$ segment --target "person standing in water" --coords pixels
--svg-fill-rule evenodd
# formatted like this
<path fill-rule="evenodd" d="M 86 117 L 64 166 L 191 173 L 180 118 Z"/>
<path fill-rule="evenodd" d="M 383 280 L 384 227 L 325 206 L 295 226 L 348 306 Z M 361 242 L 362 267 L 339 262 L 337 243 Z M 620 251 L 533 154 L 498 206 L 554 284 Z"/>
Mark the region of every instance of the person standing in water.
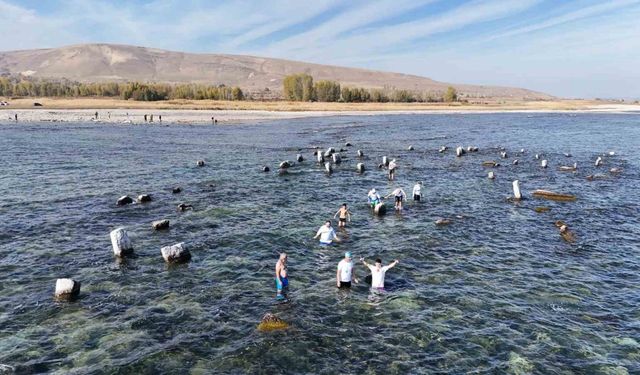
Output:
<path fill-rule="evenodd" d="M 388 169 L 388 178 L 391 182 L 392 181 L 395 179 L 395 173 L 397 166 L 396 161 L 397 160 L 393 159 L 389 162 Z"/>
<path fill-rule="evenodd" d="M 394 260 L 393 262 L 386 266 L 382 266 L 382 262 L 380 258 L 376 258 L 375 265 L 368 264 L 365 259 L 361 258 L 362 263 L 371 271 L 371 287 L 375 289 L 384 289 L 384 283 L 386 271 L 398 264 L 399 262 L 398 260 Z"/>
<path fill-rule="evenodd" d="M 351 213 L 348 209 L 346 203 L 344 203 L 340 208 L 334 215 L 334 220 L 339 214 L 339 227 L 345 227 L 347 219 L 350 223 L 351 221 Z"/>
<path fill-rule="evenodd" d="M 320 244 L 326 246 L 331 245 L 334 240 L 337 242 L 342 242 L 337 236 L 334 230 L 331 225 L 331 221 L 327 220 L 324 225 L 319 228 L 315 236 L 314 235 L 314 239 L 320 238 Z"/>
<path fill-rule="evenodd" d="M 406 194 L 402 188 L 399 187 L 395 189 L 395 190 L 385 197 L 386 198 L 393 196 L 395 197 L 395 209 L 398 210 L 402 210 L 402 203 L 405 198 L 406 200 Z"/>
<path fill-rule="evenodd" d="M 378 193 L 377 193 L 375 188 L 374 188 L 370 190 L 367 196 L 368 197 L 368 201 L 371 206 L 372 210 L 373 209 L 375 208 L 377 204 L 381 203 L 381 198 Z"/>
<path fill-rule="evenodd" d="M 285 299 L 285 292 L 288 286 L 288 276 L 286 263 L 287 261 L 287 253 L 281 253 L 277 262 L 275 266 L 275 280 L 277 292 L 276 299 Z"/>
<path fill-rule="evenodd" d="M 421 189 L 422 183 L 423 182 L 419 181 L 414 185 L 413 190 L 413 200 L 416 201 L 420 201 L 421 199 Z"/>
<path fill-rule="evenodd" d="M 338 263 L 337 269 L 336 280 L 338 288 L 350 288 L 352 279 L 356 283 L 358 283 L 358 280 L 353 269 L 354 265 L 352 260 L 352 256 L 351 252 L 345 252 L 345 258 Z"/>

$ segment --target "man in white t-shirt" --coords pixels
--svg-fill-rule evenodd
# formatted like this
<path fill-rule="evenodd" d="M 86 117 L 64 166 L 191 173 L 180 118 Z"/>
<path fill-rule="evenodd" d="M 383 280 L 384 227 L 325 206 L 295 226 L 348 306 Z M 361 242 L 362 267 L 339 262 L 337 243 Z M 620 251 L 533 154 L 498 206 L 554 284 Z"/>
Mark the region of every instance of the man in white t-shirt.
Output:
<path fill-rule="evenodd" d="M 394 260 L 393 262 L 386 266 L 382 266 L 382 262 L 380 258 L 376 259 L 375 265 L 372 265 L 366 262 L 364 258 L 361 259 L 364 265 L 370 269 L 371 273 L 372 282 L 371 283 L 372 288 L 379 289 L 384 289 L 384 282 L 386 271 L 398 264 L 399 262 L 398 260 Z"/>
<path fill-rule="evenodd" d="M 397 168 L 396 160 L 394 159 L 392 159 L 389 164 L 388 167 L 388 178 L 390 181 L 394 180 L 395 176 L 395 172 Z"/>
<path fill-rule="evenodd" d="M 421 190 L 422 182 L 420 181 L 416 183 L 413 188 L 413 200 L 416 201 L 420 201 L 421 199 Z"/>
<path fill-rule="evenodd" d="M 339 242 L 341 241 L 337 236 L 334 230 L 331 225 L 331 221 L 327 220 L 323 226 L 321 226 L 314 237 L 314 239 L 320 237 L 320 245 L 331 245 L 333 241 Z"/>
<path fill-rule="evenodd" d="M 352 260 L 352 256 L 351 252 L 345 252 L 345 258 L 339 262 L 337 269 L 336 279 L 338 288 L 350 288 L 352 278 L 355 283 L 358 283 L 358 280 L 353 269 L 354 265 Z"/>

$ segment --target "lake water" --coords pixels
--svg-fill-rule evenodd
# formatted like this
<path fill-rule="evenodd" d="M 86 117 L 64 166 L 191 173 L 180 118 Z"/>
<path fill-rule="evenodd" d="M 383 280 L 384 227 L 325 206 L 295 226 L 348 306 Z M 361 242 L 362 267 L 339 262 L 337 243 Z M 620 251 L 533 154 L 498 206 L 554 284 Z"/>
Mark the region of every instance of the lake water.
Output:
<path fill-rule="evenodd" d="M 3 124 L 0 130 L 0 373 L 95 373 L 236 373 L 403 374 L 407 373 L 640 374 L 640 155 L 640 116 L 631 114 L 555 114 L 404 115 L 320 118 L 227 126 L 148 126 L 81 124 Z M 335 288 L 335 268 L 346 250 L 358 257 L 401 262 L 387 273 L 386 292 L 373 292 L 361 283 L 348 292 Z M 423 181 L 423 203 L 406 202 L 404 213 L 373 217 L 366 205 L 366 194 L 373 186 L 386 195 L 397 185 L 409 193 L 417 180 Z M 353 223 L 338 234 L 347 240 L 335 247 L 322 247 L 312 238 L 319 226 L 345 202 L 351 206 Z M 290 303 L 276 305 L 273 269 L 279 252 L 289 253 Z M 134 244 L 136 256 L 121 262 L 114 259 L 108 232 L 125 225 Z M 315 146 L 347 149 L 333 176 L 326 176 L 311 155 Z M 67 303 L 53 301 L 55 279 L 69 276 L 83 283 L 79 300 Z M 193 256 L 189 264 L 167 267 L 160 254 L 160 247 L 186 241 Z M 261 334 L 256 328 L 262 316 L 270 311 L 291 324 L 287 330 Z M 535 188 L 575 194 L 576 202 L 551 202 L 530 197 Z M 398 159 L 397 181 L 391 184 L 377 167 L 383 155 Z M 152 194 L 154 202 L 119 207 L 114 204 L 120 195 Z M 294 159 L 298 151 L 307 159 L 291 168 L 289 176 L 277 176 L 277 162 Z M 555 220 L 564 220 L 576 235 L 575 244 L 564 242 L 554 225 Z M 519 179 L 526 199 L 518 203 L 507 202 L 513 179 Z M 500 161 L 495 180 L 488 180 L 484 160 Z M 459 145 L 479 147 L 479 152 L 456 158 L 453 150 Z M 170 231 L 152 231 L 150 222 L 165 218 L 171 221 Z M 558 166 L 578 163 L 577 172 L 559 172 Z M 368 169 L 362 176 L 354 171 L 356 162 L 363 161 Z M 548 169 L 541 169 L 535 153 L 550 161 Z M 195 209 L 178 213 L 176 205 L 185 202 Z M 435 226 L 437 218 L 451 218 L 450 226 Z M 596 157 L 603 156 L 603 167 L 594 167 Z M 504 147 L 509 158 L 501 160 L 499 147 Z M 175 185 L 184 188 L 180 195 L 170 192 Z M 361 161 L 354 155 L 359 148 L 366 154 Z M 194 165 L 197 159 L 207 160 L 205 168 Z M 366 271 L 360 263 L 355 270 L 362 277 Z M 535 212 L 538 206 L 550 207 L 549 212 Z M 614 166 L 623 170 L 617 175 L 608 172 Z M 263 173 L 260 166 L 270 165 L 271 173 Z M 436 150 L 445 144 L 450 148 L 443 154 Z M 587 182 L 587 174 L 602 177 Z"/>

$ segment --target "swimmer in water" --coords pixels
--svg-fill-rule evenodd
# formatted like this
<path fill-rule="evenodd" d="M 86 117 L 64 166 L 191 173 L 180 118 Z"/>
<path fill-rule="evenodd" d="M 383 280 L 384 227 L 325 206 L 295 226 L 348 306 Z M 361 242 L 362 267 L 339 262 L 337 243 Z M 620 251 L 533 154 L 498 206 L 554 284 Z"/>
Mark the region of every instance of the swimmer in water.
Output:
<path fill-rule="evenodd" d="M 324 225 L 319 228 L 315 236 L 314 235 L 314 239 L 320 238 L 320 245 L 331 245 L 333 241 L 341 242 L 340 238 L 338 238 L 334 230 L 331 225 L 331 221 L 327 220 Z"/>
<path fill-rule="evenodd" d="M 284 292 L 288 286 L 288 278 L 286 262 L 287 260 L 287 253 L 281 253 L 277 262 L 275 266 L 275 279 L 277 291 L 276 299 L 285 299 Z"/>
<path fill-rule="evenodd" d="M 405 198 L 406 200 L 406 194 L 402 188 L 398 187 L 392 192 L 384 198 L 386 198 L 392 196 L 396 197 L 395 198 L 395 209 L 398 210 L 402 210 L 402 203 Z"/>
<path fill-rule="evenodd" d="M 371 287 L 375 289 L 384 289 L 384 283 L 386 271 L 398 264 L 399 262 L 398 260 L 394 260 L 393 262 L 386 266 L 382 266 L 382 262 L 380 258 L 376 259 L 374 266 L 366 262 L 364 258 L 361 258 L 362 263 L 371 270 Z"/>
<path fill-rule="evenodd" d="M 348 209 L 346 203 L 344 203 L 340 208 L 334 215 L 334 220 L 339 214 L 339 227 L 344 227 L 346 226 L 347 218 L 350 223 L 351 221 L 351 213 Z"/>

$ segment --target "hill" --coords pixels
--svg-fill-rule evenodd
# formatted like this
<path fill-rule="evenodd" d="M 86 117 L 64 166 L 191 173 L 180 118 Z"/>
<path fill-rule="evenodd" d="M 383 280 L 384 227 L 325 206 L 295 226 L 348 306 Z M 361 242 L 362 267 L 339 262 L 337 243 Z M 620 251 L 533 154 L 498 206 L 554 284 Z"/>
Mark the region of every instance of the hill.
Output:
<path fill-rule="evenodd" d="M 297 73 L 309 73 L 316 80 L 334 80 L 345 86 L 376 88 L 401 89 L 424 92 L 443 92 L 449 86 L 454 86 L 464 97 L 500 100 L 545 100 L 554 99 L 550 95 L 520 88 L 458 84 L 451 84 L 413 75 L 317 64 L 270 58 L 239 55 L 185 53 L 133 46 L 106 44 L 86 44 L 47 49 L 0 52 L 0 75 L 19 75 L 48 79 L 66 79 L 83 82 L 128 81 L 177 83 L 202 83 L 240 87 L 247 92 L 271 92 L 277 95 L 282 92 L 282 80 L 287 75 Z"/>

